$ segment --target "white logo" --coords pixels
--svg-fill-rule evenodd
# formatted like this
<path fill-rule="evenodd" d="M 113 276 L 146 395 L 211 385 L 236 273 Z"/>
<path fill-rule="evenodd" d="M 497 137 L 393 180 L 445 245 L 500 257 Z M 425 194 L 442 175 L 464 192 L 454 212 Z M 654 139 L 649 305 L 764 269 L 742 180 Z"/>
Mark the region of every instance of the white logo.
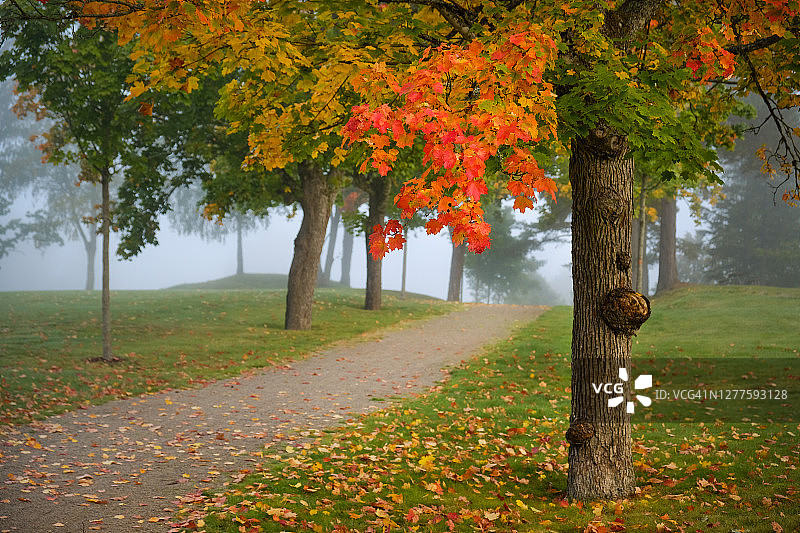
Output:
<path fill-rule="evenodd" d="M 620 394 L 608 400 L 608 407 L 611 408 L 617 407 L 625 401 L 623 394 L 623 383 L 609 384 L 608 383 L 597 385 L 593 383 L 592 387 L 598 395 L 602 389 L 609 394 L 613 393 Z M 635 390 L 647 389 L 652 387 L 652 376 L 646 374 L 638 376 L 634 382 L 633 386 Z M 636 399 L 645 407 L 650 406 L 652 402 L 651 398 L 643 395 L 636 395 Z M 619 368 L 619 377 L 624 383 L 629 381 L 628 372 L 626 368 Z M 629 400 L 626 404 L 626 410 L 628 414 L 633 414 L 635 410 L 635 402 Z"/>

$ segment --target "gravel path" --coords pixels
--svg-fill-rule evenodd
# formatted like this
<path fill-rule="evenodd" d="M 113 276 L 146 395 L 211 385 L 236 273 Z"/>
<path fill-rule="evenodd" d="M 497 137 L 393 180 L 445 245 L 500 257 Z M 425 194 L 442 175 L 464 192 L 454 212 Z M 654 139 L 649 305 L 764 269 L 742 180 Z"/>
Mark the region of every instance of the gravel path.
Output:
<path fill-rule="evenodd" d="M 0 427 L 0 532 L 63 533 L 148 531 L 168 532 L 173 512 L 183 503 L 191 503 L 204 489 L 222 486 L 253 469 L 264 449 L 277 442 L 289 442 L 309 435 L 309 431 L 339 425 L 351 418 L 386 405 L 378 399 L 421 392 L 446 376 L 445 366 L 454 365 L 480 351 L 481 347 L 508 335 L 515 322 L 526 323 L 538 316 L 545 307 L 474 304 L 445 316 L 407 324 L 404 329 L 387 330 L 364 341 L 343 344 L 304 359 L 192 390 L 170 391 L 117 401 L 53 417 L 27 427 Z"/>

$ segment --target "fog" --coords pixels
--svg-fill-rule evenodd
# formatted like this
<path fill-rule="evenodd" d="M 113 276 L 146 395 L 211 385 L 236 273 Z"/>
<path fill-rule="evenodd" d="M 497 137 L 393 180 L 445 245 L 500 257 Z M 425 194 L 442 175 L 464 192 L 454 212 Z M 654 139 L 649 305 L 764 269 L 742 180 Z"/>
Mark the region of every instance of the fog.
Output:
<path fill-rule="evenodd" d="M 162 289 L 185 283 L 201 282 L 233 275 L 236 269 L 236 235 L 231 235 L 221 242 L 207 242 L 198 237 L 179 235 L 164 219 L 157 246 L 148 246 L 136 257 L 128 261 L 113 257 L 111 269 L 111 289 L 118 290 Z M 69 241 L 63 246 L 52 246 L 39 251 L 30 243 L 24 243 L 0 262 L 0 290 L 62 290 L 83 289 L 86 275 L 86 253 L 79 241 Z M 406 290 L 445 299 L 447 290 L 451 249 L 449 240 L 445 233 L 435 236 L 426 235 L 424 230 L 418 230 L 409 236 Z M 256 230 L 244 237 L 244 270 L 248 273 L 288 273 L 292 257 L 293 241 L 299 227 L 301 213 L 291 219 L 283 215 L 270 216 L 269 228 Z M 539 271 L 566 303 L 570 300 L 569 259 L 569 244 L 547 245 L 537 257 L 547 262 Z M 386 256 L 383 268 L 383 288 L 393 290 L 400 290 L 402 271 L 402 251 L 395 251 Z M 363 237 L 355 237 L 350 284 L 357 288 L 364 288 L 366 255 Z M 341 275 L 341 243 L 343 232 L 339 230 L 331 279 L 338 281 Z M 96 287 L 100 284 L 101 262 L 98 243 L 96 262 Z M 465 300 L 469 301 L 471 293 L 468 286 L 464 291 Z M 26 209 L 18 204 L 13 212 L 18 214 Z M 116 249 L 117 239 L 112 235 L 112 250 Z"/>

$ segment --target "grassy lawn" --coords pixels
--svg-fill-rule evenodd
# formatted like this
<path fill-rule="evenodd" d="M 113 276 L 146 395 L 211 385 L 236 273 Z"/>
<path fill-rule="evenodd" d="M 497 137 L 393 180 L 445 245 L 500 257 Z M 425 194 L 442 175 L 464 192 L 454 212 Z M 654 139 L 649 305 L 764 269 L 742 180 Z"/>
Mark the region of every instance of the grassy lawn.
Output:
<path fill-rule="evenodd" d="M 318 289 L 315 301 L 313 329 L 300 332 L 283 330 L 286 291 L 270 290 L 219 291 L 209 290 L 112 292 L 113 343 L 115 354 L 123 360 L 115 364 L 91 363 L 86 360 L 100 355 L 100 294 L 81 292 L 5 292 L 0 299 L 0 424 L 25 422 L 84 405 L 167 388 L 184 388 L 210 380 L 235 375 L 319 349 L 335 341 L 357 337 L 370 331 L 406 320 L 447 312 L 453 306 L 429 299 L 412 298 L 400 299 L 390 294 L 385 295 L 385 308 L 377 312 L 363 311 L 363 291 L 344 289 Z"/>
<path fill-rule="evenodd" d="M 255 475 L 190 509 L 179 513 L 186 530 L 227 531 L 520 531 L 775 532 L 800 530 L 800 427 L 797 422 L 782 424 L 760 421 L 710 421 L 676 424 L 634 419 L 634 458 L 638 488 L 634 498 L 617 502 L 574 503 L 565 500 L 568 446 L 563 437 L 568 426 L 571 308 L 558 307 L 453 373 L 450 380 L 422 398 L 402 401 L 335 432 L 323 434 L 317 443 L 277 450 Z M 800 290 L 731 287 L 682 289 L 653 301 L 654 316 L 634 339 L 634 355 L 646 358 L 777 357 L 798 359 L 792 368 L 800 369 L 800 327 Z"/>

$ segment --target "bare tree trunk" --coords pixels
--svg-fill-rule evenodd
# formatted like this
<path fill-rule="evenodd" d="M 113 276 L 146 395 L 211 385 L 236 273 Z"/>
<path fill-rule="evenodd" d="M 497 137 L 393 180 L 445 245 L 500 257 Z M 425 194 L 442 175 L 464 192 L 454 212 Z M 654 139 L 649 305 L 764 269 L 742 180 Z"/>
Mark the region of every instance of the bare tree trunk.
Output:
<path fill-rule="evenodd" d="M 676 252 L 676 229 L 677 203 L 675 197 L 663 197 L 661 203 L 660 216 L 661 220 L 660 231 L 659 254 L 659 274 L 657 288 L 658 293 L 676 288 L 680 283 L 677 267 Z"/>
<path fill-rule="evenodd" d="M 243 267 L 243 238 L 242 221 L 242 217 L 241 213 L 236 215 L 237 233 L 237 265 L 236 274 L 241 276 L 244 272 Z"/>
<path fill-rule="evenodd" d="M 462 284 L 466 254 L 466 244 L 463 243 L 458 246 L 452 245 L 452 251 L 447 300 L 448 301 L 461 302 Z"/>
<path fill-rule="evenodd" d="M 92 231 L 85 243 L 85 249 L 87 256 L 87 271 L 85 287 L 86 292 L 94 290 L 95 282 L 95 267 L 97 243 L 97 235 L 95 231 Z"/>
<path fill-rule="evenodd" d="M 375 225 L 383 224 L 386 214 L 390 189 L 390 182 L 383 177 L 376 174 L 366 178 L 363 189 L 369 193 L 369 211 L 365 230 L 366 254 L 367 267 L 366 272 L 366 287 L 364 308 L 368 310 L 380 310 L 382 302 L 382 260 L 375 260 L 369 252 L 369 239 Z"/>
<path fill-rule="evenodd" d="M 570 181 L 573 189 L 572 250 L 574 298 L 574 317 L 572 339 L 572 399 L 570 421 L 567 439 L 570 443 L 567 498 L 581 500 L 612 500 L 629 496 L 635 491 L 635 476 L 632 463 L 632 443 L 630 419 L 625 403 L 614 408 L 608 406 L 609 395 L 594 392 L 592 384 L 620 383 L 619 368 L 631 369 L 631 334 L 649 315 L 649 303 L 631 290 L 631 240 L 633 177 L 633 160 L 625 157 L 628 149 L 626 138 L 601 124 L 587 138 L 573 140 L 569 169 Z"/>
<path fill-rule="evenodd" d="M 403 247 L 402 273 L 401 280 L 401 290 L 400 297 L 405 299 L 406 293 L 406 288 L 407 266 L 408 244 L 408 237 L 409 231 L 407 227 L 404 227 L 403 231 L 404 235 L 405 243 Z"/>
<path fill-rule="evenodd" d="M 97 237 L 96 226 L 93 226 L 91 231 L 87 233 L 84 229 L 84 224 L 76 219 L 74 222 L 77 232 L 84 246 L 87 257 L 87 269 L 85 287 L 86 292 L 94 290 L 95 280 L 95 266 L 97 243 Z"/>
<path fill-rule="evenodd" d="M 647 268 L 646 251 L 646 239 L 647 235 L 646 216 L 646 192 L 647 177 L 643 175 L 642 178 L 641 189 L 639 201 L 639 217 L 637 221 L 636 241 L 637 243 L 635 257 L 635 263 L 636 270 L 634 274 L 635 286 L 635 291 L 646 295 L 648 287 L 645 284 L 645 269 Z"/>
<path fill-rule="evenodd" d="M 110 227 L 111 223 L 110 216 L 110 182 L 111 178 L 110 174 L 107 170 L 101 174 L 102 197 L 101 212 L 102 221 L 101 224 L 101 232 L 103 240 L 102 247 L 102 262 L 103 266 L 102 281 L 102 359 L 108 361 L 112 360 L 113 356 L 112 350 L 111 327 L 110 290 Z"/>
<path fill-rule="evenodd" d="M 331 208 L 335 193 L 328 184 L 327 177 L 319 166 L 311 163 L 300 164 L 298 170 L 302 184 L 302 198 L 300 202 L 303 212 L 303 219 L 295 241 L 293 258 L 289 273 L 286 302 L 285 328 L 295 330 L 310 329 L 312 321 L 313 299 L 322 249 Z"/>
<path fill-rule="evenodd" d="M 334 210 L 330 222 L 330 226 L 325 264 L 322 276 L 325 281 L 331 281 L 331 272 L 334 259 L 335 247 L 338 234 L 338 229 L 341 218 L 341 211 L 339 206 L 335 204 L 333 207 Z"/>
<path fill-rule="evenodd" d="M 340 282 L 347 287 L 351 287 L 351 279 L 350 281 L 353 248 L 354 244 L 354 238 L 353 234 L 345 229 L 343 236 L 342 255 L 341 267 L 342 269 Z"/>

